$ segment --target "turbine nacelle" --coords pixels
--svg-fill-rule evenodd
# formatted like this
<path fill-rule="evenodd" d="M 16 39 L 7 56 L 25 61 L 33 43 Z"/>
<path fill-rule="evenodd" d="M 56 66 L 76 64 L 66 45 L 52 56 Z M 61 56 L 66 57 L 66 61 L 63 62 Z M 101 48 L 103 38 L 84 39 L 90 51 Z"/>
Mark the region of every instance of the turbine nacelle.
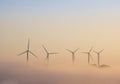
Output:
<path fill-rule="evenodd" d="M 102 53 L 104 49 L 98 52 L 96 51 L 93 52 L 97 54 L 98 54 Z"/>
<path fill-rule="evenodd" d="M 79 49 L 78 47 L 76 50 L 72 51 L 68 49 L 66 49 L 67 51 L 73 54 L 77 52 Z"/>
<path fill-rule="evenodd" d="M 90 59 L 93 60 L 91 53 L 91 52 L 93 48 L 93 47 L 87 52 L 81 52 L 88 55 L 88 65 L 90 63 Z"/>
<path fill-rule="evenodd" d="M 102 50 L 98 52 L 96 51 L 93 52 L 96 53 L 98 57 L 97 60 L 98 58 L 98 64 L 97 64 L 99 68 L 100 64 L 100 53 L 102 53 L 104 51 Z"/>
<path fill-rule="evenodd" d="M 60 54 L 57 52 L 48 52 L 47 48 L 43 45 L 42 46 L 46 53 L 47 54 L 46 59 L 49 60 L 49 55 Z"/>
<path fill-rule="evenodd" d="M 26 53 L 27 55 L 27 62 L 29 59 L 29 53 L 35 57 L 37 58 L 37 57 L 34 53 L 29 50 L 30 43 L 30 39 L 28 39 L 28 41 L 27 50 L 19 54 L 18 56 L 22 55 Z"/>
<path fill-rule="evenodd" d="M 73 64 L 75 59 L 75 54 L 79 49 L 78 47 L 76 50 L 72 51 L 68 49 L 66 49 L 68 52 L 72 53 L 72 58 Z"/>

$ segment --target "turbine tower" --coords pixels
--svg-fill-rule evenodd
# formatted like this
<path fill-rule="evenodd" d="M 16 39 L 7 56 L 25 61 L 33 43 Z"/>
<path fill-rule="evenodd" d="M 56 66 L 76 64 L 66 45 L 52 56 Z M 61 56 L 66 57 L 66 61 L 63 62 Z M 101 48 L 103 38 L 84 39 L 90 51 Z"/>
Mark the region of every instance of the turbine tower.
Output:
<path fill-rule="evenodd" d="M 97 59 L 98 63 L 98 68 L 100 65 L 100 54 L 104 51 L 102 50 L 98 52 L 96 51 L 93 52 L 96 53 L 98 58 L 97 57 L 98 61 Z"/>
<path fill-rule="evenodd" d="M 90 57 L 93 61 L 92 55 L 91 57 L 91 52 L 93 48 L 92 48 L 87 52 L 81 52 L 88 55 L 88 64 L 90 64 Z"/>
<path fill-rule="evenodd" d="M 18 56 L 22 55 L 26 53 L 27 55 L 27 63 L 29 60 L 29 54 L 30 54 L 37 58 L 37 57 L 34 53 L 30 51 L 29 46 L 30 48 L 30 39 L 28 37 L 28 41 L 27 50 L 19 54 Z"/>
<path fill-rule="evenodd" d="M 42 46 L 45 51 L 47 55 L 46 56 L 47 62 L 49 62 L 50 55 L 57 54 L 59 53 L 55 52 L 51 52 L 53 53 L 49 52 L 48 52 L 47 48 L 43 45 Z"/>
<path fill-rule="evenodd" d="M 79 48 L 74 51 L 70 51 L 72 50 L 66 49 L 66 50 L 72 54 L 72 61 L 74 64 L 75 58 L 75 54 L 79 49 Z"/>

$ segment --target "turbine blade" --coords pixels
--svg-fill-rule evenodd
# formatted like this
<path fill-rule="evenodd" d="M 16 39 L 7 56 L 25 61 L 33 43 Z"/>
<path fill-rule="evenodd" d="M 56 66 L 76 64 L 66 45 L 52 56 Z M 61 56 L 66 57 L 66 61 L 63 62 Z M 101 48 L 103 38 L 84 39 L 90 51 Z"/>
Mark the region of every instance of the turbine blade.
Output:
<path fill-rule="evenodd" d="M 74 52 L 68 49 L 66 49 L 67 51 L 72 53 Z"/>
<path fill-rule="evenodd" d="M 88 54 L 88 52 L 82 52 L 80 53 Z"/>
<path fill-rule="evenodd" d="M 90 57 L 93 62 L 93 58 L 91 54 L 90 53 Z"/>
<path fill-rule="evenodd" d="M 99 53 L 103 52 L 104 49 L 99 52 Z"/>
<path fill-rule="evenodd" d="M 94 53 L 98 53 L 99 52 L 93 51 Z"/>
<path fill-rule="evenodd" d="M 28 52 L 26 51 L 23 52 L 17 55 L 19 56 L 24 54 Z"/>
<path fill-rule="evenodd" d="M 46 53 L 48 53 L 48 52 L 44 45 L 42 45 L 42 46 Z"/>
<path fill-rule="evenodd" d="M 94 47 L 90 47 L 92 48 L 88 51 L 91 52 L 93 48 Z"/>
<path fill-rule="evenodd" d="M 76 52 L 80 49 L 78 47 L 74 52 Z"/>
<path fill-rule="evenodd" d="M 60 54 L 56 52 L 52 53 L 48 53 L 51 54 Z"/>
<path fill-rule="evenodd" d="M 37 56 L 35 54 L 30 51 L 29 51 L 33 56 L 37 58 Z"/>
<path fill-rule="evenodd" d="M 28 37 L 28 44 L 27 48 L 29 51 L 30 40 Z"/>

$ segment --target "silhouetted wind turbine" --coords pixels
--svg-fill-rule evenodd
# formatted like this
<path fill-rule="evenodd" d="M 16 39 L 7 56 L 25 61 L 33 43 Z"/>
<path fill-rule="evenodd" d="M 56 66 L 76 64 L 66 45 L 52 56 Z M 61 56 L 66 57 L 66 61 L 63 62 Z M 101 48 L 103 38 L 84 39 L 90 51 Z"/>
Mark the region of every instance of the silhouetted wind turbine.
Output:
<path fill-rule="evenodd" d="M 66 49 L 66 50 L 72 54 L 72 61 L 74 64 L 75 58 L 75 54 L 79 49 L 79 48 L 74 51 L 70 51 L 72 50 Z"/>
<path fill-rule="evenodd" d="M 27 63 L 29 59 L 29 53 L 33 55 L 33 56 L 37 58 L 37 57 L 34 53 L 29 50 L 30 44 L 30 39 L 28 39 L 28 41 L 27 50 L 19 54 L 18 56 L 22 55 L 26 53 L 27 55 Z"/>
<path fill-rule="evenodd" d="M 49 56 L 55 54 L 59 54 L 56 52 L 51 52 L 53 53 L 48 52 L 48 51 L 44 45 L 41 46 L 44 48 L 44 49 L 47 55 L 46 56 L 47 62 L 49 62 Z"/>
<path fill-rule="evenodd" d="M 93 59 L 91 55 L 91 52 L 93 48 L 92 48 L 87 52 L 81 52 L 88 55 L 88 64 L 90 64 L 90 58 Z"/>
<path fill-rule="evenodd" d="M 93 51 L 97 54 L 98 58 L 98 68 L 100 65 L 100 54 L 104 51 L 102 50 L 98 52 L 97 51 Z"/>

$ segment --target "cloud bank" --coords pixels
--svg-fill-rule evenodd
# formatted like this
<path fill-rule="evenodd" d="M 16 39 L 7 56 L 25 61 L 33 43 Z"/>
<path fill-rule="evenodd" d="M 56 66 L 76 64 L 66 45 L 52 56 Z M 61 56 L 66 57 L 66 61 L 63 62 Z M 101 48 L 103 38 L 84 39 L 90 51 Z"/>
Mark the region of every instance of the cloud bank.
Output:
<path fill-rule="evenodd" d="M 37 69 L 33 66 L 30 66 L 25 64 L 15 63 L 7 63 L 3 62 L 5 63 L 0 63 L 0 84 L 120 84 L 120 75 L 118 74 L 119 75 L 114 75 L 114 73 L 112 74 L 106 74 L 99 72 L 95 71 L 97 72 L 88 72 L 90 73 L 83 72 L 77 72 L 77 73 L 73 71 L 72 73 L 68 73 L 60 71 L 50 70 L 48 69 L 50 68 L 43 68 L 43 66 L 39 66 L 38 65 L 39 69 Z"/>

